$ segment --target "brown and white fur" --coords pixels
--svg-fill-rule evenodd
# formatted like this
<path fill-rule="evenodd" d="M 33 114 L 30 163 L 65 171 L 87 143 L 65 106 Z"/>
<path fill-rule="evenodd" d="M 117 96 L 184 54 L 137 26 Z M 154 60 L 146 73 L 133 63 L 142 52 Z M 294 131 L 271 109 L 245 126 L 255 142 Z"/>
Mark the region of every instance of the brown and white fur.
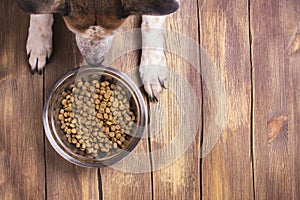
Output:
<path fill-rule="evenodd" d="M 168 70 L 166 60 L 163 49 L 164 37 L 164 32 L 166 17 L 161 15 L 169 14 L 177 10 L 180 3 L 176 0 L 18 0 L 18 6 L 26 12 L 32 13 L 30 16 L 30 23 L 26 48 L 32 72 L 36 70 L 41 73 L 46 63 L 46 59 L 49 58 L 52 52 L 52 37 L 53 13 L 58 13 L 62 14 L 67 27 L 76 34 L 76 42 L 82 54 L 90 65 L 98 65 L 102 63 L 105 55 L 111 44 L 114 32 L 125 20 L 130 15 L 135 14 L 139 14 L 143 15 L 142 20 L 142 43 L 143 48 L 141 57 L 140 68 L 140 75 L 144 85 L 145 90 L 152 100 L 157 100 L 160 93 L 165 85 L 168 75 Z M 143 47 L 153 46 L 153 41 L 158 49 L 147 49 Z M 154 27 L 156 31 L 152 31 Z"/>

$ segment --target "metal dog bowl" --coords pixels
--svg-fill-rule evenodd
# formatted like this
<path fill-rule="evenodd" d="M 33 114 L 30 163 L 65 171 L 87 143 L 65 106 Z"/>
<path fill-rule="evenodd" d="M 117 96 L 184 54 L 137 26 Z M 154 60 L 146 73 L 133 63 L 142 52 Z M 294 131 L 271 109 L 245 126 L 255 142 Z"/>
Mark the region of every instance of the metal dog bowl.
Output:
<path fill-rule="evenodd" d="M 104 66 L 96 67 L 86 66 L 74 69 L 65 74 L 54 86 L 50 93 L 50 94 L 44 107 L 43 118 L 43 122 L 46 135 L 53 148 L 57 151 L 58 154 L 68 161 L 74 164 L 85 167 L 101 167 L 111 165 L 128 155 L 136 146 L 140 140 L 144 130 L 146 119 L 145 110 L 145 103 L 138 87 L 124 74 L 114 69 L 105 67 Z M 129 91 L 130 95 L 130 103 L 134 109 L 134 113 L 136 117 L 134 128 L 131 130 L 130 137 L 128 140 L 125 148 L 120 148 L 114 153 L 112 155 L 100 157 L 88 157 L 81 152 L 73 145 L 68 142 L 65 134 L 61 127 L 58 117 L 62 98 L 61 94 L 70 84 L 75 83 L 76 80 L 88 75 L 99 75 L 99 79 L 108 78 L 117 82 Z"/>

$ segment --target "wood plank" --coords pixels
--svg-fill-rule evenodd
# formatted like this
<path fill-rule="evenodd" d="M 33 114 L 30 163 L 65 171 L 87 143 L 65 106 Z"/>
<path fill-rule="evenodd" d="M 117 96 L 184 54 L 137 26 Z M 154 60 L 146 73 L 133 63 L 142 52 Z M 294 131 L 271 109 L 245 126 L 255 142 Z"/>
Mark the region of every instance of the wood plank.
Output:
<path fill-rule="evenodd" d="M 251 0 L 251 28 L 253 39 L 253 57 L 254 103 L 254 122 L 253 126 L 254 136 L 254 157 L 255 195 L 257 199 L 299 199 L 299 172 L 299 162 L 296 153 L 299 148 L 299 142 L 296 138 L 297 130 L 297 122 L 295 117 L 300 114 L 296 104 L 297 95 L 297 89 L 293 88 L 297 86 L 295 77 L 298 73 L 294 70 L 299 66 L 299 60 L 294 56 L 289 57 L 287 49 L 297 29 L 300 17 L 300 2 L 296 0 L 283 0 L 265 1 Z"/>
<path fill-rule="evenodd" d="M 1 199 L 45 199 L 44 153 L 44 146 L 42 121 L 43 101 L 42 97 L 43 91 L 43 80 L 41 76 L 32 76 L 27 63 L 25 44 L 27 35 L 28 23 L 29 17 L 17 8 L 15 1 L 3 0 L 0 5 L 0 24 L 1 28 L 0 35 L 0 110 L 0 188 Z"/>
<path fill-rule="evenodd" d="M 202 47 L 206 50 L 216 64 L 217 68 L 214 73 L 216 74 L 221 73 L 221 84 L 219 87 L 225 86 L 226 94 L 226 99 L 223 99 L 222 94 L 217 94 L 217 97 L 226 103 L 226 119 L 221 136 L 217 144 L 209 155 L 204 158 L 202 164 L 202 199 L 253 199 L 253 190 L 251 152 L 251 78 L 250 52 L 248 10 L 248 0 L 234 1 L 229 1 L 213 0 L 211 1 L 201 1 L 199 6 L 200 14 L 200 34 L 201 38 L 200 43 Z M 208 127 L 217 115 L 224 115 L 224 113 L 220 113 L 211 117 L 213 107 L 209 103 L 209 97 L 205 88 L 204 89 L 204 134 L 212 134 L 214 131 L 206 133 Z M 202 65 L 203 70 L 208 66 Z"/>
<path fill-rule="evenodd" d="M 291 192 L 290 196 L 293 197 L 290 199 L 300 199 L 300 162 L 299 158 L 300 146 L 300 140 L 298 135 L 300 128 L 300 104 L 299 106 L 300 98 L 300 72 L 299 68 L 300 58 L 300 52 L 294 54 L 289 57 L 287 62 L 288 66 L 288 71 L 287 90 L 287 100 L 288 118 L 289 122 L 288 126 L 289 134 L 289 140 L 288 144 L 289 158 L 290 172 L 289 179 L 290 181 L 287 186 L 291 188 Z"/>
<path fill-rule="evenodd" d="M 149 172 L 139 173 L 140 171 L 136 171 L 134 166 L 143 166 L 150 169 L 150 157 L 143 162 L 142 164 L 140 160 L 133 159 L 130 163 L 125 159 L 115 165 L 101 169 L 103 199 L 107 200 L 124 199 L 142 199 L 144 200 L 151 199 L 151 175 Z M 125 23 L 115 36 L 114 41 L 110 50 L 107 55 L 103 65 L 113 67 L 126 74 L 140 87 L 140 83 L 138 69 L 140 50 L 132 51 L 132 47 L 140 47 L 140 37 L 134 37 L 134 35 L 129 34 L 123 39 L 123 33 L 140 27 L 141 21 L 140 17 L 130 16 Z M 147 139 L 141 139 L 141 140 L 133 152 L 133 154 L 144 153 L 148 155 L 149 148 Z M 122 55 L 119 54 L 123 49 L 126 54 Z M 144 135 L 148 134 L 146 129 Z"/>
<path fill-rule="evenodd" d="M 48 141 L 46 141 L 46 173 L 47 195 L 47 199 L 99 199 L 99 195 L 98 180 L 98 169 L 93 169 L 78 167 L 61 158 L 54 150 Z M 82 57 L 77 48 L 74 35 L 66 27 L 60 16 L 56 16 L 53 29 L 54 31 L 54 42 L 53 51 L 54 51 L 49 64 L 45 69 L 44 79 L 45 85 L 44 95 L 46 99 L 53 85 L 61 76 L 74 67 L 79 66 L 82 61 Z"/>
<path fill-rule="evenodd" d="M 200 199 L 200 145 L 201 123 L 201 85 L 201 78 L 197 68 L 200 72 L 200 62 L 198 45 L 198 31 L 197 0 L 183 1 L 179 11 L 167 18 L 167 31 L 165 36 L 166 46 L 169 51 L 166 51 L 168 65 L 170 69 L 168 84 L 167 88 L 160 97 L 158 103 L 150 105 L 150 141 L 152 154 L 153 180 L 153 199 Z M 200 132 L 196 129 L 199 127 Z M 188 148 L 186 152 L 184 148 Z"/>

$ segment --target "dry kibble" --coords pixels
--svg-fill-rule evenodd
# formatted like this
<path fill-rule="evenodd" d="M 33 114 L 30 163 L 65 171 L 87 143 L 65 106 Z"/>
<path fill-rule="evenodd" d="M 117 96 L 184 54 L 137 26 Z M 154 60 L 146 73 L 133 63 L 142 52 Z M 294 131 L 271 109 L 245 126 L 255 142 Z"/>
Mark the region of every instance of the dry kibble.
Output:
<path fill-rule="evenodd" d="M 119 132 L 116 136 L 116 139 L 120 139 L 122 137 L 120 133 Z"/>
<path fill-rule="evenodd" d="M 103 118 L 107 120 L 109 118 L 107 113 L 104 113 Z"/>
<path fill-rule="evenodd" d="M 63 106 L 67 104 L 67 99 L 63 99 L 61 103 Z"/>
<path fill-rule="evenodd" d="M 64 115 L 62 114 L 61 113 L 58 117 L 59 120 L 64 120 Z"/>
<path fill-rule="evenodd" d="M 70 135 L 71 133 L 71 129 L 67 129 L 66 134 Z"/>
<path fill-rule="evenodd" d="M 110 132 L 109 135 L 111 138 L 115 137 L 115 133 L 114 132 Z"/>
<path fill-rule="evenodd" d="M 74 138 L 71 140 L 73 144 L 76 144 L 77 143 L 77 139 Z"/>
<path fill-rule="evenodd" d="M 86 151 L 89 155 L 91 153 L 95 150 L 92 148 L 87 148 Z"/>
<path fill-rule="evenodd" d="M 119 100 L 122 100 L 123 99 L 123 95 L 121 94 L 119 94 L 118 97 Z"/>
<path fill-rule="evenodd" d="M 114 101 L 112 105 L 114 108 L 115 106 L 115 108 L 119 106 L 119 102 L 118 101 Z"/>
<path fill-rule="evenodd" d="M 114 122 L 108 121 L 105 123 L 109 126 L 111 126 L 113 123 Z"/>
<path fill-rule="evenodd" d="M 118 144 L 116 143 L 114 143 L 113 146 L 114 149 L 117 149 L 118 148 Z"/>
<path fill-rule="evenodd" d="M 95 101 L 95 103 L 96 105 L 100 104 L 100 100 L 97 98 Z"/>
<path fill-rule="evenodd" d="M 124 136 L 123 138 L 122 136 L 120 139 L 121 142 L 124 142 L 125 140 Z"/>
<path fill-rule="evenodd" d="M 120 91 L 122 90 L 122 88 L 119 84 L 116 89 Z"/>
<path fill-rule="evenodd" d="M 78 142 L 80 143 L 78 144 L 83 144 L 84 142 L 83 138 L 82 140 L 81 138 Z"/>
<path fill-rule="evenodd" d="M 98 75 L 92 75 L 89 77 L 85 77 L 74 84 L 70 84 L 61 94 L 62 98 L 57 118 L 60 122 L 61 129 L 65 134 L 67 141 L 80 151 L 85 152 L 86 157 L 96 157 L 99 155 L 111 155 L 119 148 L 126 148 L 126 140 L 130 138 L 128 135 L 132 128 L 135 121 L 135 115 L 131 108 L 128 96 L 125 89 L 121 86 L 114 83 L 110 80 L 100 81 Z"/>
<path fill-rule="evenodd" d="M 113 130 L 113 133 L 116 129 L 116 126 L 114 125 L 113 124 L 110 128 L 112 132 Z"/>

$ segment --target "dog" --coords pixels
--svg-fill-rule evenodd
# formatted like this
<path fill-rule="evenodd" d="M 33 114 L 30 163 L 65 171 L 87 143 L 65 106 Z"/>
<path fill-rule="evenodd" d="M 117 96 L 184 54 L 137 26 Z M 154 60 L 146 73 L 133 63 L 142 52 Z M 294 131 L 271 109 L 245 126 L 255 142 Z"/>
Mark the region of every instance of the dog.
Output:
<path fill-rule="evenodd" d="M 159 46 L 163 46 L 164 40 L 164 31 L 166 19 L 166 15 L 173 13 L 179 8 L 179 0 L 17 0 L 18 7 L 24 11 L 30 14 L 30 22 L 26 47 L 27 53 L 29 57 L 29 63 L 33 74 L 36 69 L 41 74 L 46 63 L 52 52 L 52 36 L 53 14 L 57 13 L 61 14 L 68 29 L 75 33 L 77 45 L 80 51 L 88 64 L 95 66 L 100 65 L 103 61 L 105 54 L 111 45 L 114 33 L 130 15 L 142 15 L 142 47 L 147 47 L 149 43 L 156 42 Z M 139 71 L 146 92 L 151 100 L 158 100 L 158 97 L 165 85 L 168 75 L 168 70 L 165 56 L 163 50 L 153 49 L 142 49 L 142 52 Z M 155 34 L 150 30 L 156 28 Z"/>

